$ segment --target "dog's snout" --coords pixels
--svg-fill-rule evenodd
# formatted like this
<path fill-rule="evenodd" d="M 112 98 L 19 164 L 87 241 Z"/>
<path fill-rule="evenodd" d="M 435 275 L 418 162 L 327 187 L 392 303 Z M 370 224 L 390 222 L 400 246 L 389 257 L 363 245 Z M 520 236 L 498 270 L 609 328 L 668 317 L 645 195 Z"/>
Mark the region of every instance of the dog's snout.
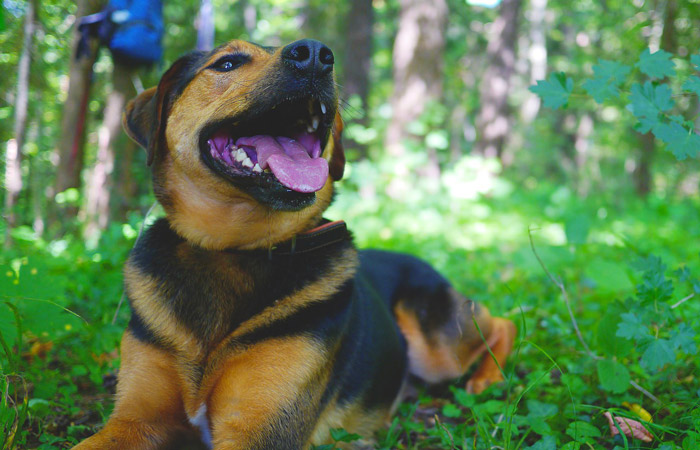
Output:
<path fill-rule="evenodd" d="M 310 39 L 303 39 L 292 43 L 283 48 L 281 55 L 283 60 L 286 65 L 294 70 L 304 74 L 318 76 L 327 74 L 332 70 L 334 62 L 334 55 L 330 48 L 321 42 Z"/>

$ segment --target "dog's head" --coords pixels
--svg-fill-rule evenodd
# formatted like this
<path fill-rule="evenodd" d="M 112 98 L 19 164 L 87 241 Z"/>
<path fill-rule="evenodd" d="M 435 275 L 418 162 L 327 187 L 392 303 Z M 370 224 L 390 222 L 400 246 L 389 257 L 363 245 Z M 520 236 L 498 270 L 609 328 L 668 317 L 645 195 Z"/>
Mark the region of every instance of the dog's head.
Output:
<path fill-rule="evenodd" d="M 127 105 L 123 123 L 127 134 L 147 150 L 149 163 L 152 167 L 155 194 L 165 209 L 171 224 L 178 233 L 195 244 L 214 249 L 233 248 L 248 249 L 269 247 L 313 226 L 330 203 L 332 195 L 332 181 L 342 178 L 345 160 L 340 140 L 342 122 L 338 113 L 338 99 L 333 72 L 334 57 L 330 49 L 318 41 L 300 40 L 281 48 L 270 48 L 235 40 L 208 52 L 193 52 L 176 61 L 163 76 L 157 87 L 145 91 Z"/>

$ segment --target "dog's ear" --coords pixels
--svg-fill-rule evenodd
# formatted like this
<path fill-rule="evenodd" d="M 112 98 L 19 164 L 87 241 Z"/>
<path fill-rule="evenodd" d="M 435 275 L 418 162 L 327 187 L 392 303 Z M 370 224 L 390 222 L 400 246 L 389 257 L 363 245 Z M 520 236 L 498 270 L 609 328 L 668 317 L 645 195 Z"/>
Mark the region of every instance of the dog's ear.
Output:
<path fill-rule="evenodd" d="M 204 52 L 193 52 L 177 60 L 165 73 L 157 86 L 144 91 L 127 104 L 122 122 L 127 134 L 147 151 L 148 156 L 147 160 L 148 166 L 152 164 L 159 149 L 164 149 L 165 141 L 165 131 L 168 115 L 175 99 L 196 74 L 199 61 L 203 58 Z"/>
<path fill-rule="evenodd" d="M 152 161 L 152 157 L 150 148 L 150 144 L 156 132 L 155 126 L 156 112 L 155 97 L 157 88 L 154 87 L 144 91 L 128 103 L 122 118 L 123 127 L 127 135 L 149 152 L 148 159 L 149 166 Z"/>
<path fill-rule="evenodd" d="M 339 113 L 336 113 L 332 132 L 333 146 L 333 150 L 329 164 L 329 172 L 334 181 L 338 181 L 343 178 L 345 164 L 346 160 L 342 143 L 342 138 L 343 122 Z"/>

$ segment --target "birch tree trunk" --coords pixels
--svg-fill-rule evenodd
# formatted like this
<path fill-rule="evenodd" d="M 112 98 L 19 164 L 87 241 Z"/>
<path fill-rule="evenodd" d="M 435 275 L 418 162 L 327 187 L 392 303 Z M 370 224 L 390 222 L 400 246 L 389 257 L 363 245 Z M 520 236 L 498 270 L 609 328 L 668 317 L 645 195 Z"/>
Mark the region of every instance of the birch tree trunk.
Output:
<path fill-rule="evenodd" d="M 86 203 L 85 212 L 86 222 L 84 234 L 88 240 L 98 239 L 100 231 L 105 229 L 109 223 L 110 213 L 110 199 L 114 184 L 113 175 L 115 162 L 116 144 L 122 132 L 121 119 L 127 101 L 136 94 L 131 80 L 132 69 L 115 61 L 112 81 L 113 89 L 107 100 L 104 112 L 104 118 L 98 134 L 98 150 L 95 165 L 90 174 L 86 188 Z"/>
<path fill-rule="evenodd" d="M 522 0 L 503 0 L 499 8 L 499 15 L 491 27 L 487 55 L 489 63 L 482 80 L 480 91 L 481 107 L 476 119 L 476 128 L 479 135 L 474 149 L 475 153 L 488 157 L 501 157 L 507 137 L 510 132 L 512 120 L 508 104 L 511 80 L 516 60 L 516 54 L 515 50 L 519 23 L 519 16 Z"/>
<path fill-rule="evenodd" d="M 655 52 L 661 49 L 673 53 L 675 52 L 676 42 L 676 35 L 674 23 L 677 15 L 677 7 L 676 0 L 668 0 L 665 4 L 665 8 L 659 11 L 654 8 L 652 22 L 652 32 L 649 41 L 649 45 L 651 52 Z M 650 193 L 653 188 L 652 169 L 653 162 L 656 152 L 656 138 L 649 132 L 640 136 L 640 142 L 639 153 L 632 176 L 637 194 L 644 197 Z"/>
<path fill-rule="evenodd" d="M 29 78 L 33 46 L 33 37 L 37 28 L 36 23 L 38 4 L 37 0 L 32 0 L 27 3 L 24 22 L 22 48 L 18 66 L 18 72 L 17 91 L 15 101 L 14 122 L 14 138 L 8 142 L 5 157 L 5 184 L 6 188 L 5 207 L 6 230 L 5 235 L 5 247 L 12 246 L 11 231 L 17 224 L 17 217 L 15 208 L 22 186 L 21 168 L 22 150 L 25 139 L 27 126 L 29 95 Z"/>
<path fill-rule="evenodd" d="M 211 0 L 202 0 L 196 25 L 197 31 L 197 50 L 206 51 L 213 50 L 215 38 L 214 13 Z"/>
<path fill-rule="evenodd" d="M 387 130 L 385 142 L 386 150 L 390 155 L 398 157 L 404 155 L 406 151 L 402 141 L 414 137 L 407 131 L 407 125 L 421 116 L 429 102 L 442 100 L 442 81 L 445 37 L 448 9 L 445 0 L 400 0 L 401 7 L 398 32 L 393 46 L 393 71 L 394 87 L 391 102 L 393 114 Z"/>
<path fill-rule="evenodd" d="M 530 85 L 535 84 L 537 80 L 542 80 L 546 78 L 547 60 L 547 55 L 545 21 L 547 0 L 531 0 L 526 14 L 529 24 L 529 39 L 530 43 L 527 55 L 530 68 Z M 540 101 L 539 96 L 533 93 L 529 92 L 522 106 L 521 113 L 523 120 L 527 123 L 531 123 L 537 115 L 540 107 Z"/>

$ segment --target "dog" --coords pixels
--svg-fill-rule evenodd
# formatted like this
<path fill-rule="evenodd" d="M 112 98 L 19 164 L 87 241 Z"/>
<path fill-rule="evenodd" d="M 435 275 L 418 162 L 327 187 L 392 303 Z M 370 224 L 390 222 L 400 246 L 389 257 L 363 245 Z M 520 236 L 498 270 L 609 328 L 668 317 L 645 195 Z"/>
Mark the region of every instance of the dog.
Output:
<path fill-rule="evenodd" d="M 125 290 L 133 313 L 121 343 L 121 362 L 114 410 L 103 429 L 74 448 L 79 449 L 162 449 L 199 441 L 212 449 L 300 449 L 331 442 L 329 430 L 340 427 L 368 438 L 388 420 L 410 373 L 432 384 L 461 377 L 476 360 L 482 359 L 466 387 L 475 393 L 504 378 L 500 370 L 511 350 L 517 328 L 509 320 L 492 317 L 486 308 L 465 298 L 428 264 L 412 256 L 375 250 L 356 251 L 345 223 L 324 221 L 322 215 L 333 199 L 333 182 L 342 178 L 345 163 L 332 50 L 319 41 L 304 39 L 276 49 L 236 40 L 208 52 L 193 52 L 179 59 L 165 73 L 157 86 L 143 92 L 128 104 L 122 121 L 128 135 L 147 150 L 155 194 L 166 213 L 139 238 L 124 268 Z"/>

